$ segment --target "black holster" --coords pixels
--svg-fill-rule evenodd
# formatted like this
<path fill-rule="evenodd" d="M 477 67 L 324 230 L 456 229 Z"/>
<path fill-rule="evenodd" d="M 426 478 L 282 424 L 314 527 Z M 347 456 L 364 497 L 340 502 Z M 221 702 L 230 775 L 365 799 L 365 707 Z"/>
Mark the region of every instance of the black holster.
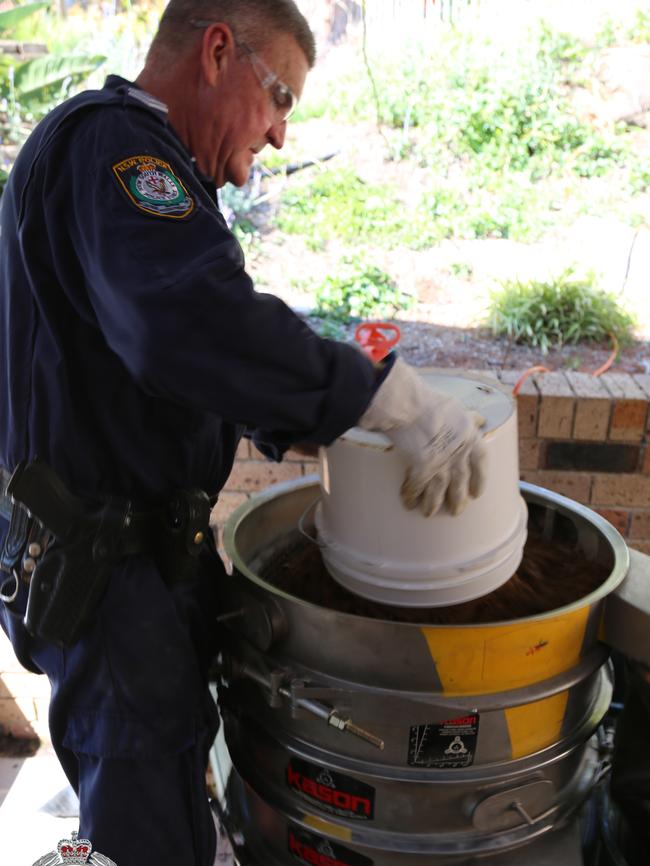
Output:
<path fill-rule="evenodd" d="M 69 492 L 61 480 L 45 462 L 38 460 L 29 463 L 21 463 L 12 475 L 6 491 L 13 501 L 11 525 L 0 558 L 0 567 L 14 575 L 15 580 L 29 582 L 29 592 L 24 621 L 29 633 L 62 646 L 74 644 L 92 619 L 104 591 L 113 565 L 128 554 L 145 553 L 152 556 L 166 581 L 185 580 L 193 574 L 201 546 L 209 530 L 210 501 L 203 491 L 184 491 L 176 495 L 167 506 L 144 513 L 134 512 L 130 501 L 112 499 L 93 507 Z"/>

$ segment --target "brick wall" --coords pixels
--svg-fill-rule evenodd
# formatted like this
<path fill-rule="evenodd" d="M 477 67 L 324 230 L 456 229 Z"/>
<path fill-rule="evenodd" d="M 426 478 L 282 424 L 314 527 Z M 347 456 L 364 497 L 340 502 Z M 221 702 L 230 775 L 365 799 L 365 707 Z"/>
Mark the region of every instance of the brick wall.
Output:
<path fill-rule="evenodd" d="M 634 548 L 650 554 L 650 467 L 649 428 L 650 375 L 606 374 L 599 378 L 577 373 L 552 373 L 532 376 L 526 380 L 518 396 L 520 464 L 522 478 L 575 499 L 599 512 L 616 527 Z M 17 664 L 7 639 L 0 633 L 0 725 L 19 736 L 34 734 L 47 739 L 47 710 L 49 690 L 45 679 L 26 672 Z M 232 475 L 213 513 L 213 521 L 222 526 L 234 509 L 270 484 L 303 477 L 316 471 L 317 462 L 290 451 L 281 464 L 268 462 L 246 441 L 240 445 Z M 515 385 L 521 374 L 516 371 L 502 371 L 494 374 L 505 385 Z"/>
<path fill-rule="evenodd" d="M 522 387 L 518 400 L 520 419 L 520 466 L 522 479 L 576 499 L 601 514 L 612 523 L 634 548 L 650 554 L 650 463 L 649 432 L 650 375 L 605 374 L 599 378 L 577 373 L 553 373 L 532 376 Z M 503 382 L 512 383 L 516 374 L 509 372 L 499 374 Z"/>

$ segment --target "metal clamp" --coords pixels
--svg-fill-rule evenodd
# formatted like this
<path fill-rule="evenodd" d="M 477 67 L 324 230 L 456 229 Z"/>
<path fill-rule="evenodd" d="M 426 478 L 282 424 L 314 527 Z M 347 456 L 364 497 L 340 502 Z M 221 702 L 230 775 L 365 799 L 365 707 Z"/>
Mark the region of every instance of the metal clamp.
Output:
<path fill-rule="evenodd" d="M 341 732 L 347 732 L 383 751 L 385 744 L 383 740 L 355 723 L 351 718 L 345 718 L 343 712 L 339 709 L 303 696 L 309 689 L 303 681 L 295 679 L 287 682 L 291 678 L 288 672 L 279 670 L 266 674 L 246 663 L 230 659 L 228 667 L 233 678 L 246 678 L 260 685 L 267 691 L 269 704 L 273 708 L 281 708 L 283 698 L 290 702 L 292 713 L 299 709 L 324 720 L 330 726 Z M 314 687 L 316 693 L 321 695 L 324 690 Z"/>

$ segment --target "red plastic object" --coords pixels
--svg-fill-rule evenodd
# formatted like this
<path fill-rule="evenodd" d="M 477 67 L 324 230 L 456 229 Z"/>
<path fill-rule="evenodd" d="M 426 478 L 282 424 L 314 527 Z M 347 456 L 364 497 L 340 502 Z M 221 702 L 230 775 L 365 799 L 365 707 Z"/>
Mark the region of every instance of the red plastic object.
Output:
<path fill-rule="evenodd" d="M 383 322 L 369 322 L 360 324 L 355 331 L 355 339 L 369 358 L 376 363 L 383 360 L 397 343 L 401 336 L 400 328 L 394 324 Z"/>

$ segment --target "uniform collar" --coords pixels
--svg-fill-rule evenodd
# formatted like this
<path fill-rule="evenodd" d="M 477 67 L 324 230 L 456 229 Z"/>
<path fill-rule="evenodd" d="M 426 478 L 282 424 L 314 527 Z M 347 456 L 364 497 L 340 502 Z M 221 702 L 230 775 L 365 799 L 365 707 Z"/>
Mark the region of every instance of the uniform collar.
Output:
<path fill-rule="evenodd" d="M 106 78 L 104 89 L 123 93 L 127 102 L 135 102 L 147 108 L 166 122 L 168 114 L 168 109 L 167 105 L 133 83 L 117 75 L 110 75 Z"/>

